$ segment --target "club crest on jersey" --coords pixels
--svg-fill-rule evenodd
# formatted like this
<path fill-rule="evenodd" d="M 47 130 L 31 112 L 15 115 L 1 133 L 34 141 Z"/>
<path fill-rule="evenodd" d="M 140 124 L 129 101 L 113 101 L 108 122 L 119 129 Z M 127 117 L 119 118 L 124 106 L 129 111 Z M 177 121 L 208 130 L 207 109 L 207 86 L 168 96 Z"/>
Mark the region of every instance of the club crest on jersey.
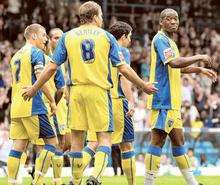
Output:
<path fill-rule="evenodd" d="M 167 122 L 168 126 L 171 127 L 173 125 L 174 121 L 173 119 L 169 119 Z"/>
<path fill-rule="evenodd" d="M 169 59 L 171 56 L 172 58 L 174 54 L 172 49 L 170 48 L 168 48 L 164 50 L 163 53 L 164 53 L 165 59 Z"/>

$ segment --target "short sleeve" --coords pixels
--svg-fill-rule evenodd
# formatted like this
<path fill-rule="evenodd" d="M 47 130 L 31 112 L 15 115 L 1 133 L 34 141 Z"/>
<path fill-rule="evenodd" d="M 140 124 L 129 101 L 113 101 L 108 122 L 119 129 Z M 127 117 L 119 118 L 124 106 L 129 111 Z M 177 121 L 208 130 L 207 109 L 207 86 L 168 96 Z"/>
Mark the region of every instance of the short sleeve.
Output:
<path fill-rule="evenodd" d="M 64 77 L 62 72 L 61 67 L 58 67 L 54 78 L 54 83 L 57 89 L 59 89 L 65 86 L 65 82 Z"/>
<path fill-rule="evenodd" d="M 34 73 L 41 71 L 42 71 L 45 65 L 45 57 L 43 51 L 35 47 L 32 47 L 31 52 L 31 63 L 34 69 Z"/>
<path fill-rule="evenodd" d="M 53 58 L 54 63 L 57 63 L 55 64 L 60 65 L 66 61 L 67 57 L 67 52 L 65 44 L 65 39 L 66 33 L 64 33 L 59 40 L 55 49 L 53 53 L 52 60 Z"/>
<path fill-rule="evenodd" d="M 175 59 L 175 53 L 173 49 L 172 49 L 168 39 L 164 37 L 160 36 L 162 37 L 154 38 L 156 39 L 152 42 L 154 42 L 154 46 L 161 60 L 164 64 L 164 65 L 171 61 L 171 60 Z"/>
<path fill-rule="evenodd" d="M 130 51 L 126 48 L 122 48 L 122 51 L 126 64 L 130 65 L 131 63 L 131 58 Z"/>
<path fill-rule="evenodd" d="M 110 43 L 110 45 L 109 58 L 113 66 L 118 66 L 124 64 L 125 64 L 125 60 L 120 47 L 117 42 L 117 41 L 113 35 L 108 32 L 106 32 L 106 34 Z"/>

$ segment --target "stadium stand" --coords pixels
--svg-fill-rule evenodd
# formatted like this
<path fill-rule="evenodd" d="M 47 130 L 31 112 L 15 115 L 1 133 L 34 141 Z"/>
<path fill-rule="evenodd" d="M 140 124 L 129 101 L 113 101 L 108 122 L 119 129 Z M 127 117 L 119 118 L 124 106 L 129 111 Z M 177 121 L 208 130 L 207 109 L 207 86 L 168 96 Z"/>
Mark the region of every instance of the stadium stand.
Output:
<path fill-rule="evenodd" d="M 134 31 L 132 44 L 130 48 L 132 59 L 132 66 L 144 80 L 148 80 L 149 75 L 150 57 L 150 45 L 152 37 L 158 29 L 158 24 L 157 20 L 160 11 L 168 5 L 178 11 L 180 15 L 181 26 L 178 33 L 175 37 L 180 49 L 181 56 L 187 56 L 198 53 L 206 53 L 212 56 L 214 61 L 214 69 L 218 75 L 218 80 L 213 84 L 208 80 L 203 77 L 187 76 L 183 76 L 183 98 L 182 115 L 184 123 L 186 135 L 186 144 L 187 148 L 193 148 L 195 157 L 200 161 L 207 159 L 206 165 L 216 165 L 220 166 L 220 136 L 219 132 L 220 122 L 220 36 L 219 32 L 220 28 L 220 12 L 216 11 L 220 6 L 219 1 L 209 0 L 195 0 L 191 1 L 183 0 L 168 0 L 164 1 L 160 0 L 104 0 L 101 4 L 104 11 L 105 29 L 118 20 L 128 21 L 132 26 Z M 78 25 L 79 21 L 77 15 L 77 10 L 82 1 L 76 0 L 49 0 L 45 1 L 39 0 L 31 0 L 27 1 L 21 0 L 2 0 L 0 4 L 0 124 L 1 132 L 7 132 L 9 127 L 10 120 L 8 119 L 10 103 L 10 87 L 11 81 L 9 61 L 14 53 L 24 44 L 23 31 L 26 25 L 37 22 L 45 26 L 49 30 L 55 27 L 60 27 L 64 32 Z M 136 132 L 135 150 L 137 155 L 141 155 L 146 152 L 149 139 L 148 129 L 149 131 L 149 112 L 145 109 L 146 95 L 142 92 L 133 87 L 134 95 L 136 98 L 136 112 L 134 116 L 134 121 Z M 169 157 L 170 155 L 169 151 L 170 144 L 168 140 L 162 152 Z M 4 147 L 2 147 L 5 141 L 1 141 L 0 146 L 0 154 Z M 143 161 L 143 156 L 138 158 Z M 3 138 L 7 141 L 6 137 Z"/>

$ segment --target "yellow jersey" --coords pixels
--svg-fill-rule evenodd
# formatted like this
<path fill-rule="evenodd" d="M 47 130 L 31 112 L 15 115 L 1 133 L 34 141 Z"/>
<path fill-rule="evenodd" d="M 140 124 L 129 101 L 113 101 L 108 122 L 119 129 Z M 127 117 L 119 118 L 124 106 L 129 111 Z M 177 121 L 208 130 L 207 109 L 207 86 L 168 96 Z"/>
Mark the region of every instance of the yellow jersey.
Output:
<path fill-rule="evenodd" d="M 152 41 L 151 48 L 151 57 L 150 78 L 150 82 L 159 82 L 155 86 L 160 90 L 154 94 L 148 96 L 147 103 L 147 107 L 150 109 L 171 109 L 180 110 L 181 106 L 181 73 L 180 69 L 176 68 L 172 68 L 167 64 L 172 60 L 179 57 L 179 51 L 175 42 L 170 38 L 162 31 L 159 31 L 154 37 Z"/>
<path fill-rule="evenodd" d="M 30 116 L 42 114 L 46 114 L 48 113 L 43 100 L 42 95 L 42 91 L 38 90 L 35 96 L 29 101 L 24 101 L 22 94 L 23 90 L 21 89 L 26 86 L 30 86 L 34 84 L 37 79 L 36 78 L 35 72 L 36 72 L 43 69 L 45 64 L 45 56 L 42 50 L 41 50 L 30 44 L 27 44 L 21 48 L 12 58 L 10 62 L 10 64 L 12 75 L 12 95 L 11 114 L 11 118 L 29 117 Z"/>
<path fill-rule="evenodd" d="M 58 43 L 53 54 L 53 60 L 57 65 L 61 65 L 63 63 L 67 60 L 68 62 L 68 69 L 70 84 L 75 85 L 93 85 L 98 86 L 104 89 L 108 90 L 112 87 L 111 70 L 110 72 L 111 65 L 116 66 L 124 64 L 125 62 L 123 57 L 119 46 L 116 40 L 113 35 L 106 31 L 96 26 L 92 25 L 83 25 L 63 34 Z"/>

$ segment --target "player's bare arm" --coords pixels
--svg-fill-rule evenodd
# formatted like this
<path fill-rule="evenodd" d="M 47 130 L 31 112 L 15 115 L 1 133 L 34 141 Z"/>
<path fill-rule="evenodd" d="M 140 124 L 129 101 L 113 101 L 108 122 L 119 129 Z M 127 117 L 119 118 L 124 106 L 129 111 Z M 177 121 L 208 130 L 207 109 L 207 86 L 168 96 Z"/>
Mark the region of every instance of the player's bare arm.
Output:
<path fill-rule="evenodd" d="M 152 83 L 148 82 L 148 83 L 145 82 L 141 79 L 139 77 L 136 73 L 130 66 L 126 64 L 123 64 L 119 66 L 118 67 L 119 72 L 123 74 L 127 79 L 136 85 L 140 88 L 143 89 L 144 92 L 148 94 L 151 94 L 157 92 L 158 89 L 154 86 L 154 82 Z"/>
<path fill-rule="evenodd" d="M 190 67 L 181 68 L 181 73 L 190 74 L 190 73 L 194 73 L 198 74 L 203 75 L 210 79 L 214 82 L 217 80 L 217 74 L 212 70 L 201 67 L 188 66 Z"/>
<path fill-rule="evenodd" d="M 170 61 L 168 64 L 170 67 L 175 68 L 184 68 L 189 66 L 195 63 L 199 62 L 203 62 L 209 66 L 211 67 L 213 63 L 212 58 L 207 55 L 201 55 L 199 54 L 194 56 L 188 57 L 179 57 L 175 59 Z"/>
<path fill-rule="evenodd" d="M 56 105 L 54 97 L 52 96 L 48 86 L 47 84 L 44 84 L 41 89 L 45 96 L 46 96 L 50 103 L 49 102 L 50 106 L 51 112 L 50 111 L 51 116 L 55 114 L 56 112 Z M 35 73 L 37 79 L 39 79 L 41 72 L 36 72 L 38 73 Z"/>
<path fill-rule="evenodd" d="M 128 116 L 132 117 L 135 111 L 134 108 L 134 98 L 132 90 L 132 83 L 126 79 L 122 74 L 120 78 L 121 81 L 122 89 L 129 103 L 129 111 L 127 112 L 127 116 Z"/>
<path fill-rule="evenodd" d="M 61 99 L 64 95 L 65 87 L 63 87 L 59 89 L 58 88 L 55 94 L 55 101 L 57 105 Z"/>

